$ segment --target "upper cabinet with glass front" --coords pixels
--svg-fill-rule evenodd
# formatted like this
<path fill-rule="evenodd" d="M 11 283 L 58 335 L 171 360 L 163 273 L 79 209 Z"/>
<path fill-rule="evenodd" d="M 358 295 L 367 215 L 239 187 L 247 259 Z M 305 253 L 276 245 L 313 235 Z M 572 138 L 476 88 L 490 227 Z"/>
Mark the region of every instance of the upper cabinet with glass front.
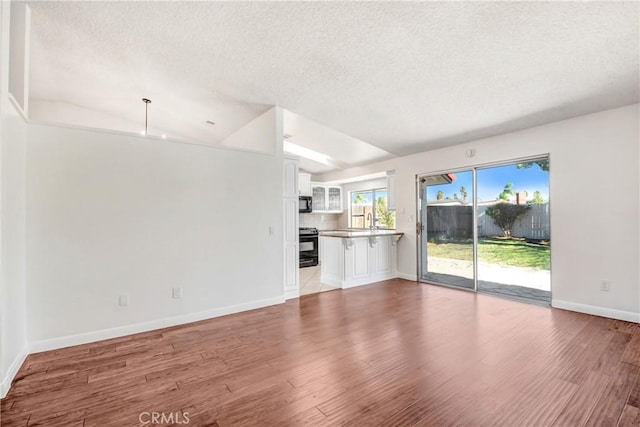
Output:
<path fill-rule="evenodd" d="M 326 212 L 327 208 L 326 197 L 327 199 L 327 190 L 325 186 L 313 183 L 312 184 L 312 212 Z"/>
<path fill-rule="evenodd" d="M 317 183 L 312 183 L 312 207 L 313 213 L 343 213 L 342 200 L 342 187 L 338 186 L 329 186 Z"/>
<path fill-rule="evenodd" d="M 327 210 L 330 212 L 335 212 L 339 213 L 343 211 L 342 206 L 342 188 L 338 186 L 331 186 L 327 188 Z"/>

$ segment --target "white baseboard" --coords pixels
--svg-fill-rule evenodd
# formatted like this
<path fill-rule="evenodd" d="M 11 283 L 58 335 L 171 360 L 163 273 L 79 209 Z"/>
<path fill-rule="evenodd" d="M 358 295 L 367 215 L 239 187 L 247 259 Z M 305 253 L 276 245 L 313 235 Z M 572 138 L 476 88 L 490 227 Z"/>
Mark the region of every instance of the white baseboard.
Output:
<path fill-rule="evenodd" d="M 640 323 L 640 313 L 629 312 L 605 307 L 595 306 L 553 299 L 551 303 L 552 307 L 572 311 L 604 317 L 627 321 L 631 322 Z"/>
<path fill-rule="evenodd" d="M 343 289 L 347 289 L 355 287 L 363 286 L 367 285 L 376 284 L 380 282 L 396 278 L 399 276 L 395 273 L 389 273 L 385 274 L 381 274 L 367 277 L 361 279 L 357 279 L 349 281 L 341 281 L 339 286 Z"/>
<path fill-rule="evenodd" d="M 249 302 L 200 312 L 192 313 L 135 324 L 83 333 L 44 340 L 36 341 L 29 343 L 29 349 L 30 353 L 35 353 L 94 342 L 158 329 L 180 325 L 250 310 L 285 303 L 284 295 L 277 297 Z"/>
<path fill-rule="evenodd" d="M 409 274 L 398 272 L 398 277 L 406 280 L 413 281 L 417 281 L 417 274 Z"/>
<path fill-rule="evenodd" d="M 343 281 L 334 277 L 328 276 L 324 277 L 322 283 L 328 285 L 332 286 L 336 288 L 342 288 L 343 286 Z"/>
<path fill-rule="evenodd" d="M 25 346 L 19 354 L 15 358 L 11 364 L 7 372 L 0 385 L 0 398 L 4 398 L 7 394 L 17 373 L 24 362 L 29 353 L 28 348 Z"/>
<path fill-rule="evenodd" d="M 294 299 L 294 298 L 298 298 L 300 297 L 300 293 L 299 289 L 293 289 L 291 290 L 285 290 L 285 300 Z"/>

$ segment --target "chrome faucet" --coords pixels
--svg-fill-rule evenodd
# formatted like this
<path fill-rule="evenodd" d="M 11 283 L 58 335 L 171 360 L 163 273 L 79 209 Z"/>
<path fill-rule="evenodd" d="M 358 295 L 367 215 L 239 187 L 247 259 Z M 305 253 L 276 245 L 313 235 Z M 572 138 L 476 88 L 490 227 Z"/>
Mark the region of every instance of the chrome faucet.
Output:
<path fill-rule="evenodd" d="M 373 220 L 371 211 L 367 215 L 367 219 L 370 225 L 369 228 L 372 229 L 374 228 Z"/>

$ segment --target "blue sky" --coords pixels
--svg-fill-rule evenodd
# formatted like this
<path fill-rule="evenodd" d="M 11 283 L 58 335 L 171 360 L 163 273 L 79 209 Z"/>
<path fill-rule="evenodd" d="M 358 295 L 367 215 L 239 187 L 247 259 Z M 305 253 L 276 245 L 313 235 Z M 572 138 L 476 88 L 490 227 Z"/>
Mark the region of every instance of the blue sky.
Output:
<path fill-rule="evenodd" d="M 524 191 L 528 191 L 528 199 L 532 199 L 535 191 L 540 191 L 544 200 L 548 200 L 549 184 L 549 172 L 543 171 L 536 165 L 526 169 L 517 169 L 517 166 L 514 164 L 477 170 L 478 188 L 478 195 L 479 201 L 495 200 L 503 189 L 506 183 L 513 182 L 513 188 L 515 192 Z M 460 187 L 464 186 L 468 194 L 468 200 L 472 201 L 472 172 L 455 172 L 456 179 L 450 184 L 435 185 L 427 187 L 427 194 L 428 200 L 435 200 L 437 196 L 437 192 L 441 190 L 449 197 L 453 198 L 453 194 L 457 193 L 459 198 L 462 198 L 460 192 Z"/>

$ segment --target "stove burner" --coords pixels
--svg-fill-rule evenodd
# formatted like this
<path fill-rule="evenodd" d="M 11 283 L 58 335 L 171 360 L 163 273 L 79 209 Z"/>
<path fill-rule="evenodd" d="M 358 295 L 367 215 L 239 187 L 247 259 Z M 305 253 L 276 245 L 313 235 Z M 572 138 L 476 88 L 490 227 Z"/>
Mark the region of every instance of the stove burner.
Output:
<path fill-rule="evenodd" d="M 316 235 L 318 234 L 318 230 L 317 228 L 309 227 L 300 227 L 299 230 L 299 234 L 304 235 Z"/>

